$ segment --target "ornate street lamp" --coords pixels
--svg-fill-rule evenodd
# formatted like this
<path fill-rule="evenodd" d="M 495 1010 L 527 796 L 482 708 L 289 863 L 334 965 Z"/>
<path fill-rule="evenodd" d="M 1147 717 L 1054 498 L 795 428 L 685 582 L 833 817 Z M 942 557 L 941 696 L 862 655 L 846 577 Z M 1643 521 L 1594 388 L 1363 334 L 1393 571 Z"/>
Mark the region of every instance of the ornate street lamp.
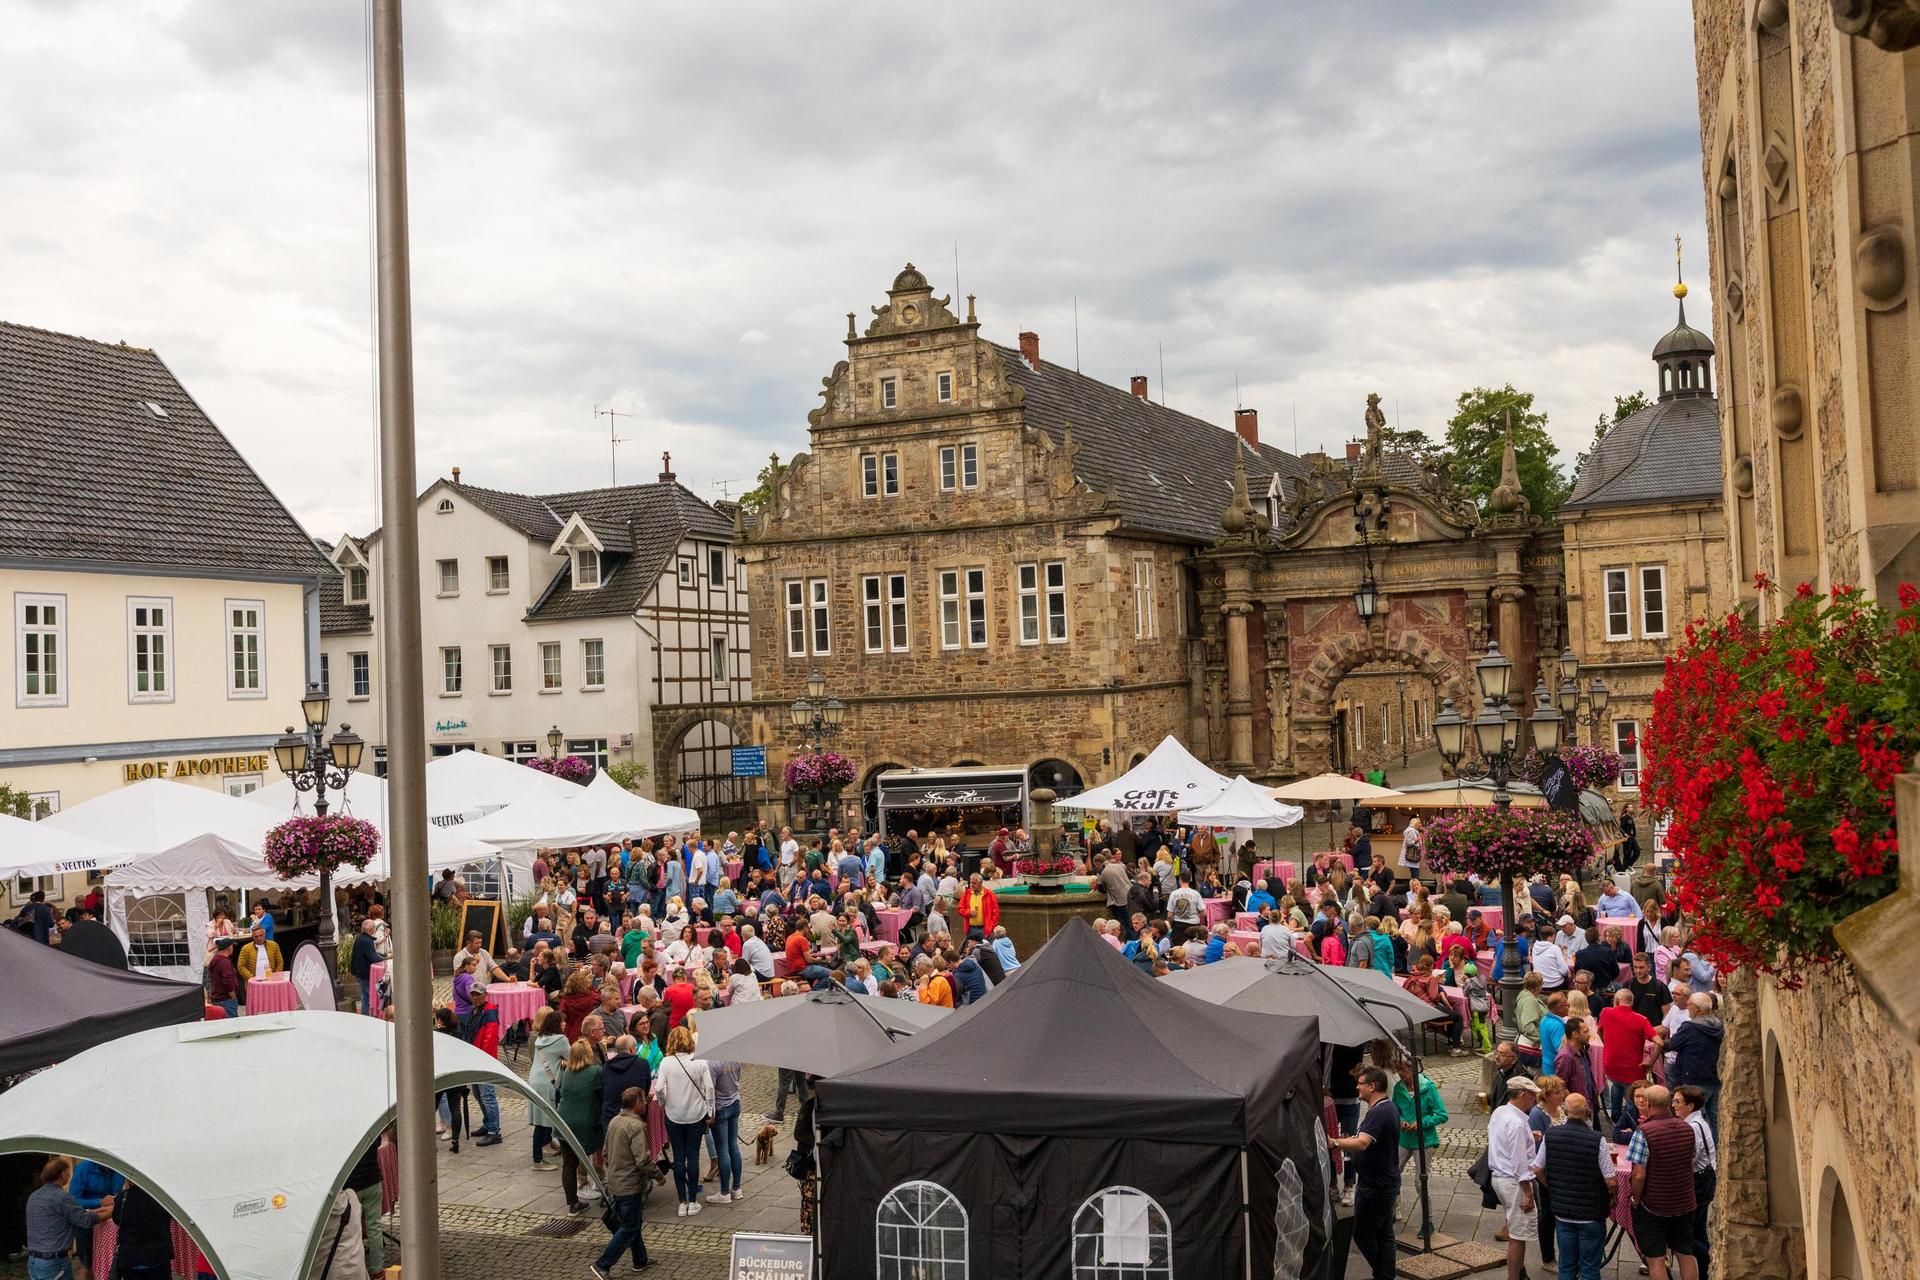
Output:
<path fill-rule="evenodd" d="M 546 739 L 550 752 L 550 758 L 557 760 L 563 740 L 563 733 L 555 724 L 546 735 Z"/>
<path fill-rule="evenodd" d="M 1494 805 L 1504 813 L 1512 807 L 1508 786 L 1519 743 L 1521 715 L 1508 701 L 1513 666 L 1492 642 L 1473 669 L 1482 707 L 1470 725 L 1447 700 L 1432 724 L 1441 755 L 1457 778 L 1469 781 L 1492 780 Z M 1503 1042 L 1517 1040 L 1517 999 L 1522 986 L 1521 962 L 1515 934 L 1514 892 L 1511 877 L 1501 877 L 1500 889 L 1502 910 L 1501 1001 L 1499 1037 Z M 1543 703 L 1544 689 L 1538 689 L 1533 719 L 1537 738 L 1541 714 L 1554 715 L 1550 704 Z M 1469 727 L 1476 759 L 1467 757 Z"/>
<path fill-rule="evenodd" d="M 1377 584 L 1370 573 L 1352 593 L 1357 615 L 1363 623 L 1370 623 L 1377 613 L 1379 600 Z"/>
<path fill-rule="evenodd" d="M 1567 746 L 1577 745 L 1579 725 L 1583 724 L 1596 731 L 1606 720 L 1605 714 L 1610 698 L 1610 691 L 1603 678 L 1596 674 L 1590 679 L 1586 693 L 1588 708 L 1584 713 L 1579 708 L 1581 693 L 1578 681 L 1581 668 L 1578 657 L 1568 648 L 1563 650 L 1558 659 L 1560 682 L 1557 697 L 1557 705 L 1565 723 Z"/>
<path fill-rule="evenodd" d="M 306 724 L 304 731 L 289 726 L 273 748 L 275 763 L 299 792 L 314 792 L 314 815 L 323 817 L 329 809 L 327 790 L 344 791 L 351 775 L 359 769 L 366 742 L 345 723 L 329 741 L 324 732 L 330 709 L 330 698 L 316 685 L 310 685 L 300 704 Z M 337 942 L 334 900 L 329 870 L 321 870 L 319 888 L 321 909 L 316 943 L 324 959 L 330 980 L 337 972 Z"/>
<path fill-rule="evenodd" d="M 828 740 L 840 732 L 845 720 L 846 706 L 840 699 L 827 695 L 825 679 L 816 668 L 810 672 L 805 686 L 806 692 L 789 706 L 789 720 L 801 737 L 804 750 L 816 753 L 824 750 Z M 813 793 L 815 810 L 825 824 L 828 792 L 817 788 Z"/>

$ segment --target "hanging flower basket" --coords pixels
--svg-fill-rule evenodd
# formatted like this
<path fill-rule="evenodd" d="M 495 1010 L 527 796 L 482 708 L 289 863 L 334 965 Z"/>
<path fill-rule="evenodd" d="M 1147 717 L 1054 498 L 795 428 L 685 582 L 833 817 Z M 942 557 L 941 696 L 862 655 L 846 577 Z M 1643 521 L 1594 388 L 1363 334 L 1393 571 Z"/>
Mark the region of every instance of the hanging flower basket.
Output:
<path fill-rule="evenodd" d="M 851 759 L 834 751 L 796 756 L 787 761 L 783 769 L 783 781 L 788 791 L 820 791 L 837 792 L 852 782 L 855 777 L 855 768 Z"/>
<path fill-rule="evenodd" d="M 263 861 L 280 877 L 290 880 L 334 872 L 344 866 L 363 870 L 379 851 L 381 842 L 380 830 L 371 823 L 348 814 L 328 814 L 324 816 L 298 816 L 280 824 L 267 833 L 262 849 Z"/>
<path fill-rule="evenodd" d="M 554 759 L 548 759 L 536 757 L 525 760 L 525 764 L 539 771 L 576 784 L 585 785 L 594 777 L 595 767 L 591 761 L 576 755 L 568 755 Z"/>
<path fill-rule="evenodd" d="M 1649 809 L 1670 819 L 1664 842 L 1676 859 L 1674 886 L 1680 905 L 1699 922 L 1694 943 L 1718 963 L 1773 973 L 1789 986 L 1802 982 L 1809 968 L 1837 958 L 1834 925 L 1897 888 L 1894 780 L 1920 749 L 1920 591 L 1901 583 L 1896 609 L 1868 599 L 1856 588 L 1838 585 L 1825 597 L 1803 584 L 1764 628 L 1739 611 L 1714 626 L 1691 624 L 1656 696 L 1646 738 L 1645 800 Z"/>
<path fill-rule="evenodd" d="M 1562 747 L 1557 753 L 1566 766 L 1575 785 L 1582 789 L 1600 789 L 1611 785 L 1619 779 L 1622 765 L 1620 756 L 1612 750 L 1599 746 Z M 1544 778 L 1549 757 L 1533 749 L 1528 751 L 1519 764 L 1518 776 L 1538 787 Z"/>
<path fill-rule="evenodd" d="M 1577 873 L 1598 853 L 1591 830 L 1573 814 L 1541 809 L 1500 809 L 1492 806 L 1466 809 L 1435 818 L 1426 828 L 1425 847 L 1429 866 L 1446 875 L 1477 875 L 1483 880 L 1497 884 L 1502 877 L 1517 875 Z"/>

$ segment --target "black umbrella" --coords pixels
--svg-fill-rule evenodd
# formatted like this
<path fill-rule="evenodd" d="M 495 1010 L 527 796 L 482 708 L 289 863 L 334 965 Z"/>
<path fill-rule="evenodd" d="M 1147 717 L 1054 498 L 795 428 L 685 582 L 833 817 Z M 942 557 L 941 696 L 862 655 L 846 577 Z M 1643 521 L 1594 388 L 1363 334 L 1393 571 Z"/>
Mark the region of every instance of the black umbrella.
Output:
<path fill-rule="evenodd" d="M 933 1025 L 952 1010 L 905 1000 L 858 995 L 841 988 L 828 988 L 798 996 L 745 1002 L 690 1014 L 697 1036 L 697 1060 L 736 1061 L 780 1067 L 829 1078 L 866 1064 L 892 1050 L 895 1040 Z"/>

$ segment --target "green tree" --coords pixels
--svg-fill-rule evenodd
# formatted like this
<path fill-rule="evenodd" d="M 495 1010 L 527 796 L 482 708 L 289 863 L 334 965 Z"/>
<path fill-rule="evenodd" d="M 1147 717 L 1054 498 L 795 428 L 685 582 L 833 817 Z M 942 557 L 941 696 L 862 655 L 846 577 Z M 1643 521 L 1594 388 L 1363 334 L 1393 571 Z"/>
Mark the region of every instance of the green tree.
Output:
<path fill-rule="evenodd" d="M 0 812 L 23 820 L 32 818 L 32 803 L 27 792 L 17 789 L 10 784 L 0 782 Z"/>
<path fill-rule="evenodd" d="M 1489 497 L 1498 483 L 1510 415 L 1520 484 L 1536 516 L 1551 517 L 1571 488 L 1556 464 L 1557 450 L 1547 432 L 1547 415 L 1533 410 L 1534 396 L 1507 384 L 1498 390 L 1477 387 L 1459 394 L 1454 415 L 1447 424 L 1446 445 L 1455 481 L 1474 496 L 1484 514 L 1489 513 Z"/>
<path fill-rule="evenodd" d="M 611 764 L 607 770 L 609 777 L 617 784 L 630 791 L 637 791 L 638 784 L 647 775 L 647 765 L 632 760 Z"/>
<path fill-rule="evenodd" d="M 1583 467 L 1613 426 L 1638 412 L 1651 406 L 1652 402 L 1644 392 L 1636 390 L 1627 396 L 1614 396 L 1614 410 L 1610 415 L 1604 412 L 1596 420 L 1593 437 L 1588 449 L 1577 455 L 1572 472 L 1572 488 L 1577 486 Z"/>
<path fill-rule="evenodd" d="M 774 455 L 766 466 L 762 467 L 758 474 L 755 487 L 742 493 L 737 500 L 744 520 L 750 525 L 771 498 L 773 471 L 778 455 Z"/>

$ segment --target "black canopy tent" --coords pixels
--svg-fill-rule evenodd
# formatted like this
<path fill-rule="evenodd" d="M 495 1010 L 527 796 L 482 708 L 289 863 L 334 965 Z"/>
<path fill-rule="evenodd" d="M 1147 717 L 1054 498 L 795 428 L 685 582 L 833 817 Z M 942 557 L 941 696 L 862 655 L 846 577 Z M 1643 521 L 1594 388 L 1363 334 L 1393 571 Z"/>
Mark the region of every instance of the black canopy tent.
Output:
<path fill-rule="evenodd" d="M 1268 1278 L 1273 1272 L 1281 1165 L 1290 1160 L 1303 1192 L 1296 1207 L 1308 1223 L 1304 1274 L 1312 1275 L 1325 1248 L 1328 1209 L 1321 1148 L 1320 1048 L 1315 1018 L 1255 1014 L 1208 1005 L 1150 979 L 1076 919 L 985 999 L 906 1041 L 887 1059 L 816 1086 L 820 1171 L 818 1231 L 825 1280 L 913 1274 L 944 1280 L 982 1276 L 1073 1280 L 1145 1241 L 1157 1266 L 1137 1274 Z M 964 1247 L 965 1265 L 913 1268 L 912 1259 L 953 1258 Z M 1108 1220 L 1116 1211 L 1130 1216 L 1123 1228 Z"/>
<path fill-rule="evenodd" d="M 116 969 L 71 955 L 9 929 L 0 929 L 0 972 L 8 975 L 0 985 L 0 1077 L 17 1075 L 49 1066 L 94 1046 L 137 1031 L 200 1020 L 205 1012 L 204 994 L 198 983 L 184 983 Z"/>

